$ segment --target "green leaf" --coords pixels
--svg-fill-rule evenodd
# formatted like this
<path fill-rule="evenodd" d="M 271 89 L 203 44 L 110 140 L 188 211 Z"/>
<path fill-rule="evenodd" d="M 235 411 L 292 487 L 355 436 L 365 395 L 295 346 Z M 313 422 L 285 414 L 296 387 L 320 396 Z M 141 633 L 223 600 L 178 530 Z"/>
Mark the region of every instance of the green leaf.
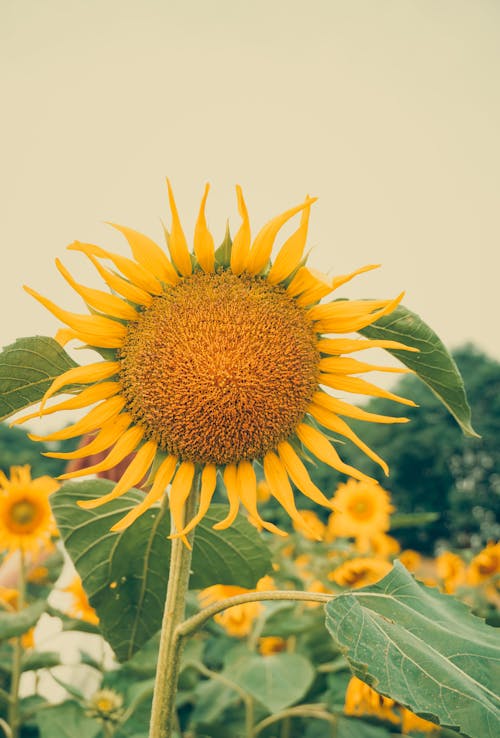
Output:
<path fill-rule="evenodd" d="M 278 712 L 295 703 L 303 697 L 309 688 L 314 678 L 314 671 L 309 661 L 303 655 L 292 653 L 282 653 L 264 657 L 255 654 L 248 658 L 233 676 L 232 680 L 256 699 L 271 713 Z"/>
<path fill-rule="evenodd" d="M 109 492 L 115 485 L 108 480 L 99 479 L 65 484 L 50 499 L 58 527 L 67 550 L 81 577 L 90 602 L 99 615 L 101 631 L 112 647 L 120 661 L 128 660 L 160 628 L 167 584 L 171 544 L 167 537 L 170 529 L 168 513 L 161 515 L 159 508 L 152 508 L 122 533 L 112 533 L 109 528 L 144 498 L 143 493 L 134 490 L 96 510 L 83 510 L 77 504 L 77 500 L 93 499 Z M 259 578 L 271 569 L 270 553 L 257 530 L 240 516 L 228 531 L 213 531 L 210 526 L 226 517 L 226 505 L 214 505 L 196 530 L 190 587 L 195 588 L 206 587 L 216 583 L 255 587 Z"/>
<path fill-rule="evenodd" d="M 394 530 L 406 528 L 413 528 L 428 525 L 440 518 L 440 513 L 436 512 L 418 512 L 414 513 L 397 513 L 391 516 L 390 521 L 390 529 Z"/>
<path fill-rule="evenodd" d="M 20 410 L 40 401 L 55 378 L 77 365 L 58 343 L 52 338 L 41 336 L 19 338 L 15 343 L 4 348 L 0 355 L 0 420 L 7 418 Z"/>
<path fill-rule="evenodd" d="M 28 651 L 23 655 L 21 667 L 23 672 L 28 671 L 34 671 L 45 668 L 51 668 L 60 665 L 60 653 L 49 651 Z"/>
<path fill-rule="evenodd" d="M 6 612 L 0 609 L 0 640 L 6 639 L 22 635 L 35 625 L 46 607 L 46 601 L 40 600 L 18 612 Z"/>
<path fill-rule="evenodd" d="M 358 332 L 370 339 L 394 340 L 419 349 L 418 353 L 399 350 L 387 350 L 410 369 L 414 370 L 417 375 L 437 396 L 457 421 L 465 436 L 478 437 L 471 424 L 471 411 L 468 404 L 463 380 L 453 358 L 437 335 L 417 314 L 400 305 L 390 314 L 381 318 L 371 325 Z"/>
<path fill-rule="evenodd" d="M 371 586 L 335 597 L 326 605 L 326 625 L 333 639 L 346 656 L 354 673 L 382 694 L 390 697 L 424 718 L 437 720 L 446 727 L 456 728 L 472 738 L 496 738 L 500 733 L 500 701 L 497 690 L 500 679 L 500 642 L 497 631 L 472 615 L 463 603 L 415 581 L 400 563 L 396 563 L 390 573 L 379 582 Z"/>
<path fill-rule="evenodd" d="M 37 721 L 40 732 L 40 738 L 79 738 L 95 738 L 100 732 L 100 726 L 98 722 L 86 716 L 82 707 L 76 701 L 68 701 L 40 711 L 37 716 Z"/>

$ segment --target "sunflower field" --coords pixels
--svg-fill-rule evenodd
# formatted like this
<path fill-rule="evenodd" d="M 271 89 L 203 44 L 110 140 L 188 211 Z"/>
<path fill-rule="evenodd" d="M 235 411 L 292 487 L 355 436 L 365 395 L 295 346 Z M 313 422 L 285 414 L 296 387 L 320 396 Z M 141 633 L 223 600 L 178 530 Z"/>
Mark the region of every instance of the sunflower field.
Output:
<path fill-rule="evenodd" d="M 370 263 L 346 275 L 328 276 L 307 265 L 307 225 L 315 198 L 308 197 L 253 232 L 241 187 L 235 188 L 240 219 L 233 238 L 228 228 L 218 248 L 205 220 L 208 184 L 204 191 L 190 249 L 169 181 L 170 222 L 165 248 L 129 227 L 116 226 L 130 248 L 130 258 L 78 240 L 69 246 L 73 257 L 86 257 L 101 280 L 99 288 L 82 285 L 57 258 L 60 275 L 82 299 L 87 312 L 72 314 L 29 286 L 24 289 L 63 324 L 54 335 L 22 337 L 0 353 L 0 419 L 31 424 L 28 437 L 17 428 L 1 430 L 8 442 L 0 479 L 0 735 L 11 738 L 383 738 L 398 736 L 496 738 L 500 732 L 499 545 L 494 514 L 498 477 L 493 450 L 476 433 L 459 367 L 433 330 L 402 303 L 403 294 L 383 299 L 350 300 L 344 290 L 349 281 L 378 267 Z M 453 521 L 460 485 L 450 492 L 430 483 L 430 469 L 450 423 L 472 444 L 464 454 L 445 452 L 465 492 L 475 478 L 481 497 L 461 508 L 477 518 L 466 538 Z M 415 381 L 432 392 L 434 437 L 426 463 L 416 461 L 405 478 L 402 448 L 395 458 L 383 458 L 378 450 L 400 442 L 419 414 Z M 410 374 L 389 390 L 363 378 L 371 373 Z M 65 348 L 71 341 L 94 352 L 93 362 L 79 365 Z M 354 357 L 375 350 L 387 354 L 389 363 L 374 364 Z M 275 248 L 283 227 L 298 218 L 294 231 Z M 45 431 L 48 416 L 62 414 L 58 430 Z M 425 440 L 405 447 L 417 459 Z M 393 489 L 388 473 L 393 464 L 398 469 Z"/>

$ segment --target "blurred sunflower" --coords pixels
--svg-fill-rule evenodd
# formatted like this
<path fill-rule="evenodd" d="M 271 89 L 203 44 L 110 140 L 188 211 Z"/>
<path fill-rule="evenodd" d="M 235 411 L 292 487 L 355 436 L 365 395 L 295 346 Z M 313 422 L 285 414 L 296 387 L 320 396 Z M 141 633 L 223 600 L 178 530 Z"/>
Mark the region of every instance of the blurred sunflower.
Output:
<path fill-rule="evenodd" d="M 170 184 L 167 183 L 172 222 L 166 238 L 170 256 L 151 239 L 127 227 L 115 226 L 127 239 L 134 259 L 126 258 L 92 244 L 75 242 L 69 248 L 87 256 L 113 294 L 83 286 L 56 260 L 58 270 L 91 310 L 89 316 L 68 312 L 30 288 L 25 289 L 67 326 L 56 335 L 61 344 L 74 339 L 94 349 L 102 356 L 98 362 L 72 369 L 55 379 L 37 411 L 15 422 L 60 411 L 93 406 L 76 424 L 34 440 L 56 441 L 99 431 L 91 442 L 73 452 L 48 454 L 60 458 L 79 458 L 110 449 L 105 459 L 91 467 L 66 473 L 62 479 L 108 470 L 136 451 L 120 481 L 110 493 L 81 505 L 92 509 L 122 495 L 150 472 L 150 491 L 142 502 L 113 527 L 122 531 L 161 497 L 170 483 L 170 508 L 179 535 L 186 535 L 205 515 L 215 490 L 217 469 L 221 470 L 229 501 L 229 514 L 214 527 L 222 529 L 232 525 L 241 503 L 265 529 L 280 534 L 278 527 L 261 519 L 257 507 L 257 481 L 252 462 L 261 461 L 270 491 L 294 521 L 303 520 L 296 508 L 291 483 L 314 502 L 329 507 L 331 503 L 312 482 L 301 457 L 311 454 L 344 474 L 367 481 L 365 474 L 343 462 L 324 432 L 331 432 L 350 439 L 387 472 L 387 464 L 351 430 L 344 417 L 380 423 L 404 423 L 406 419 L 371 414 L 325 392 L 322 387 L 414 404 L 354 375 L 376 370 L 398 372 L 407 370 L 374 366 L 345 355 L 372 347 L 411 349 L 394 341 L 378 341 L 338 337 L 364 328 L 395 309 L 403 295 L 391 300 L 320 301 L 357 275 L 376 267 L 370 264 L 350 274 L 332 278 L 303 266 L 309 214 L 314 198 L 310 198 L 269 221 L 252 240 L 248 212 L 240 187 L 236 188 L 241 225 L 234 238 L 216 250 L 205 216 L 207 184 L 194 230 L 193 249 L 190 253 Z M 185 527 L 183 511 L 197 468 L 202 472 L 199 511 Z M 300 225 L 284 243 L 273 264 L 270 260 L 274 242 L 282 226 L 301 212 Z M 74 397 L 47 408 L 46 401 L 55 393 L 79 384 L 83 387 Z M 112 270 L 101 264 L 110 261 Z"/>
<path fill-rule="evenodd" d="M 395 724 L 399 723 L 399 716 L 394 712 L 396 705 L 395 701 L 380 694 L 373 689 L 367 684 L 353 675 L 346 690 L 344 712 L 349 715 L 362 716 L 374 716 L 383 720 L 387 720 Z"/>
<path fill-rule="evenodd" d="M 372 558 L 363 558 L 359 557 L 347 561 L 339 566 L 328 575 L 328 579 L 341 586 L 352 588 L 360 588 L 374 583 L 380 580 L 391 570 L 392 566 L 389 562 L 382 559 Z"/>
<path fill-rule="evenodd" d="M 245 637 L 251 632 L 254 622 L 263 610 L 263 604 L 257 600 L 230 607 L 216 614 L 213 619 L 220 624 L 231 637 Z M 272 578 L 266 575 L 259 580 L 255 590 L 232 585 L 213 585 L 199 592 L 199 598 L 203 608 L 231 597 L 255 591 L 275 590 L 275 586 Z"/>
<path fill-rule="evenodd" d="M 479 585 L 489 580 L 496 575 L 500 574 L 500 542 L 495 543 L 490 542 L 483 550 L 472 559 L 467 574 L 467 580 L 470 585 Z"/>
<path fill-rule="evenodd" d="M 389 494 L 375 482 L 371 480 L 356 481 L 350 478 L 346 483 L 339 485 L 332 500 L 334 510 L 329 519 L 329 531 L 331 536 L 353 537 L 367 542 L 366 548 L 369 548 L 368 542 L 376 535 L 390 529 L 390 514 L 394 509 L 390 502 Z"/>
<path fill-rule="evenodd" d="M 457 587 L 465 583 L 466 565 L 460 556 L 449 551 L 445 551 L 435 558 L 437 574 L 442 581 L 444 591 L 450 594 L 455 592 Z"/>
<path fill-rule="evenodd" d="M 70 616 L 90 623 L 96 625 L 99 623 L 99 619 L 94 609 L 90 604 L 88 600 L 87 595 L 83 587 L 80 577 L 77 576 L 62 590 L 72 596 L 71 602 L 67 612 Z"/>
<path fill-rule="evenodd" d="M 0 543 L 2 550 L 13 551 L 20 549 L 25 552 L 37 553 L 40 549 L 49 544 L 51 537 L 57 534 L 57 530 L 48 499 L 50 495 L 60 486 L 58 482 L 46 475 L 32 480 L 29 465 L 10 467 L 10 479 L 0 470 Z"/>

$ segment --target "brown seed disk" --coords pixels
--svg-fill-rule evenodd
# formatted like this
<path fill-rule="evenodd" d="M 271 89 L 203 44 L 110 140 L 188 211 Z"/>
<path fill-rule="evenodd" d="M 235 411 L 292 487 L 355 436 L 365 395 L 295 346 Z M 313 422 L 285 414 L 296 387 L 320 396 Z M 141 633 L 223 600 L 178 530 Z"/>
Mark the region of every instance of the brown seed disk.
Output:
<path fill-rule="evenodd" d="M 197 273 L 183 280 L 153 301 L 136 322 L 130 324 L 122 347 L 120 376 L 127 407 L 135 422 L 146 428 L 146 437 L 157 441 L 163 450 L 194 462 L 224 464 L 261 457 L 291 435 L 303 417 L 318 383 L 319 353 L 316 348 L 316 336 L 304 310 L 296 305 L 283 288 L 270 285 L 265 279 L 223 271 L 215 274 Z"/>

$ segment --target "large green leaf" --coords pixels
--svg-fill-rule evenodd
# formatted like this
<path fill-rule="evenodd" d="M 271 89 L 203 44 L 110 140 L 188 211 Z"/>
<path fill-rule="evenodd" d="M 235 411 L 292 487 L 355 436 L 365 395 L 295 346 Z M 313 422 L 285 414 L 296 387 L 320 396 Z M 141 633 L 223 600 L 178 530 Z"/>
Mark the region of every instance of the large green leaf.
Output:
<path fill-rule="evenodd" d="M 454 360 L 440 339 L 428 325 L 415 313 L 400 305 L 392 312 L 359 332 L 368 338 L 373 339 L 395 340 L 419 349 L 419 353 L 397 350 L 388 350 L 391 354 L 416 373 L 421 380 L 426 383 L 447 408 L 457 421 L 466 436 L 478 437 L 471 424 L 471 411 L 467 401 L 464 383 Z"/>
<path fill-rule="evenodd" d="M 40 738 L 83 738 L 95 738 L 99 735 L 102 735 L 99 723 L 86 715 L 84 708 L 75 701 L 66 701 L 66 702 L 38 711 L 36 719 L 40 732 Z"/>
<path fill-rule="evenodd" d="M 46 601 L 39 600 L 19 612 L 7 612 L 0 609 L 0 641 L 6 639 L 21 635 L 34 627 L 41 615 L 45 611 L 46 605 Z"/>
<path fill-rule="evenodd" d="M 253 653 L 242 662 L 237 662 L 238 670 L 233 675 L 232 680 L 261 703 L 271 713 L 278 712 L 295 703 L 303 697 L 309 688 L 314 678 L 314 671 L 309 661 L 303 655 L 292 653 L 281 653 L 264 657 Z"/>
<path fill-rule="evenodd" d="M 19 338 L 15 343 L 4 348 L 0 355 L 0 421 L 40 400 L 56 377 L 77 365 L 58 343 L 52 338 L 41 336 Z"/>
<path fill-rule="evenodd" d="M 417 583 L 400 563 L 396 562 L 395 566 L 385 578 L 371 586 L 335 597 L 326 607 L 326 625 L 336 644 L 344 653 L 356 675 L 373 686 L 381 693 L 392 698 L 425 718 L 437 720 L 444 726 L 456 728 L 472 738 L 496 738 L 500 733 L 500 699 L 498 695 L 500 680 L 500 639 L 497 631 L 472 615 L 463 603 Z"/>
<path fill-rule="evenodd" d="M 93 499 L 109 492 L 114 485 L 110 481 L 101 479 L 66 484 L 50 499 L 60 532 L 68 552 L 80 575 L 91 603 L 98 613 L 103 634 L 113 648 L 119 660 L 127 660 L 160 628 L 167 583 L 171 544 L 167 537 L 169 533 L 169 515 L 154 507 L 122 533 L 112 533 L 109 529 L 143 498 L 143 493 L 134 490 L 96 510 L 86 511 L 77 506 L 77 500 Z M 257 530 L 240 515 L 228 531 L 213 531 L 210 526 L 224 517 L 227 511 L 225 505 L 214 505 L 196 530 L 190 586 L 196 589 L 218 583 L 254 587 L 260 577 L 267 573 L 271 567 L 270 553 Z"/>

